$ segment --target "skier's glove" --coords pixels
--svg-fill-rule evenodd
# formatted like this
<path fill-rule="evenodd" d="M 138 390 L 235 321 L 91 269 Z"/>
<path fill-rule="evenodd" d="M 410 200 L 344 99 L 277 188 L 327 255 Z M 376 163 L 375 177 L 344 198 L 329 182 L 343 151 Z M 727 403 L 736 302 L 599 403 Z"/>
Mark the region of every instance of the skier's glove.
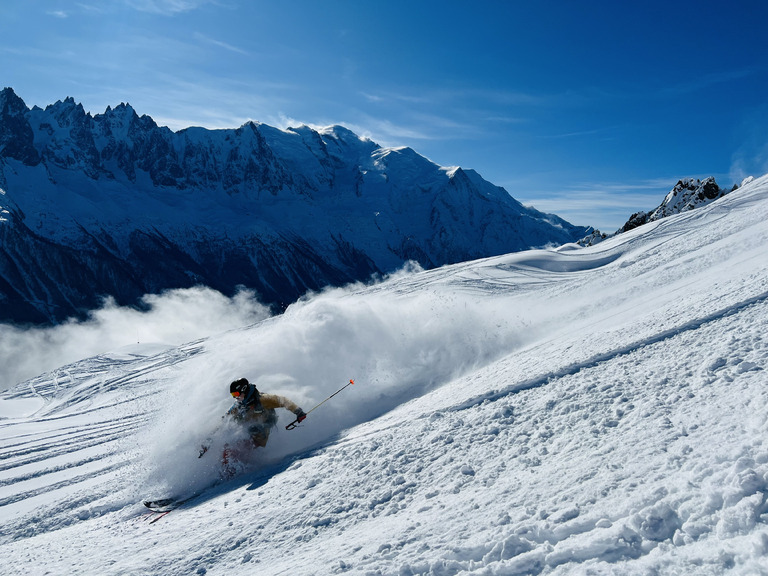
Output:
<path fill-rule="evenodd" d="M 300 423 L 307 417 L 306 413 L 300 408 L 293 413 L 295 414 L 297 418 L 297 422 Z"/>

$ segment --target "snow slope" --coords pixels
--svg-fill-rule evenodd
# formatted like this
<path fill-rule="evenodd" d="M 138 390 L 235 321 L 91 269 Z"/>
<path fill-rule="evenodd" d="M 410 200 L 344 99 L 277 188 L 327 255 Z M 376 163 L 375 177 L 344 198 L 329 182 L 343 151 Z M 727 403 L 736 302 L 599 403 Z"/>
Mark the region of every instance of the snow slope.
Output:
<path fill-rule="evenodd" d="M 165 350 L 138 346 L 74 363 L 31 380 L 1 395 L 0 416 L 0 549 L 6 574 L 525 574 L 768 574 L 768 343 L 764 332 L 768 315 L 768 175 L 703 208 L 653 222 L 589 248 L 526 252 L 423 271 L 405 271 L 378 285 L 336 289 L 299 301 L 281 315 L 241 329 Z M 197 458 L 197 446 L 215 429 L 228 405 L 227 382 L 242 374 L 257 382 L 260 389 L 289 395 L 307 410 L 354 377 L 356 383 L 317 410 L 299 429 L 285 432 L 286 412 L 269 444 L 237 478 L 216 485 L 216 458 Z M 151 525 L 139 500 L 150 496 L 205 488 L 199 498 Z M 214 451 L 239 431 L 225 427 L 214 435 Z"/>

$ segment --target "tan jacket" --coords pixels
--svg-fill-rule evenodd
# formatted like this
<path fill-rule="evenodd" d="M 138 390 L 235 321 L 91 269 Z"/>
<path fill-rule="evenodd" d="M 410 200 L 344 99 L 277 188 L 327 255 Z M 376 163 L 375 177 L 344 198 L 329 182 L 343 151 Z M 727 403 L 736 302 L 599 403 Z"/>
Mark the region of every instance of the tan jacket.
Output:
<path fill-rule="evenodd" d="M 294 413 L 299 410 L 299 406 L 290 400 L 283 396 L 272 394 L 261 394 L 260 398 L 262 406 L 266 409 L 274 409 L 281 407 L 286 409 Z"/>
<path fill-rule="evenodd" d="M 260 394 L 257 402 L 248 404 L 235 403 L 228 412 L 235 420 L 243 422 L 247 426 L 250 433 L 262 433 L 276 425 L 277 421 L 276 408 L 284 408 L 294 413 L 299 410 L 299 406 L 290 400 L 283 396 L 272 394 Z"/>

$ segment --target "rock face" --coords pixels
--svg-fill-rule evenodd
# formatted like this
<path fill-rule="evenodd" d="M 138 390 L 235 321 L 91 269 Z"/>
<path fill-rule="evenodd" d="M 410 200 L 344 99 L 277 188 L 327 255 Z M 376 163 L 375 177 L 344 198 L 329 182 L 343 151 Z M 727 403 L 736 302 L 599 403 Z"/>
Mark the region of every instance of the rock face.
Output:
<path fill-rule="evenodd" d="M 613 234 L 608 235 L 593 229 L 590 234 L 577 241 L 580 246 L 591 246 L 599 243 L 609 237 L 626 232 L 650 222 L 675 214 L 702 207 L 729 193 L 729 190 L 723 189 L 718 186 L 714 177 L 709 177 L 702 180 L 690 178 L 680 180 L 667 195 L 662 203 L 656 208 L 649 212 L 637 212 L 631 215 L 626 223 Z M 751 176 L 742 182 L 742 186 L 752 180 Z"/>
<path fill-rule="evenodd" d="M 650 212 L 639 212 L 631 215 L 629 219 L 618 232 L 625 232 L 642 225 L 671 215 L 701 207 L 725 195 L 727 191 L 719 187 L 713 176 L 702 180 L 690 178 L 680 180 L 667 195 L 661 205 Z"/>
<path fill-rule="evenodd" d="M 426 268 L 546 245 L 576 241 L 587 229 L 521 205 L 503 189 L 486 181 L 472 170 L 439 167 L 409 148 L 384 148 L 337 125 L 320 131 L 305 126 L 282 130 L 252 121 L 236 129 L 220 130 L 189 128 L 174 133 L 123 103 L 93 117 L 70 97 L 44 108 L 30 108 L 8 87 L 0 95 L 0 321 L 48 323 L 83 314 L 109 295 L 121 304 L 134 305 L 143 294 L 203 284 L 231 295 L 240 285 L 256 290 L 265 302 L 284 307 L 308 291 L 360 280 L 395 270 L 411 259 Z"/>

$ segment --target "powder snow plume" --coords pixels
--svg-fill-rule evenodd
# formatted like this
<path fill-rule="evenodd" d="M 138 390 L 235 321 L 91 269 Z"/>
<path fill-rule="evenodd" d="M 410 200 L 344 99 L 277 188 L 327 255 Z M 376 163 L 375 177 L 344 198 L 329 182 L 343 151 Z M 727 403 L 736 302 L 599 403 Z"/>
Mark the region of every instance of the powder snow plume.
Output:
<path fill-rule="evenodd" d="M 417 276 L 407 271 L 388 279 L 381 286 L 336 288 L 309 296 L 289 307 L 284 314 L 264 320 L 256 326 L 232 331 L 203 342 L 204 352 L 189 360 L 173 378 L 149 438 L 163 438 L 148 457 L 147 469 L 171 484 L 170 490 L 184 491 L 217 481 L 217 468 L 205 462 L 194 462 L 202 441 L 212 438 L 216 449 L 210 461 L 218 460 L 225 438 L 235 438 L 233 430 L 222 417 L 234 402 L 229 394 L 229 382 L 246 376 L 261 392 L 284 395 L 308 411 L 353 379 L 356 383 L 310 414 L 311 434 L 283 429 L 295 416 L 281 408 L 277 410 L 280 420 L 265 450 L 257 452 L 257 464 L 281 459 L 288 454 L 307 449 L 356 424 L 370 420 L 457 377 L 509 353 L 537 334 L 540 326 L 555 313 L 512 293 L 486 300 L 473 293 L 443 291 L 438 287 L 428 293 L 379 289 Z M 185 470 L 169 481 L 167 470 Z"/>

